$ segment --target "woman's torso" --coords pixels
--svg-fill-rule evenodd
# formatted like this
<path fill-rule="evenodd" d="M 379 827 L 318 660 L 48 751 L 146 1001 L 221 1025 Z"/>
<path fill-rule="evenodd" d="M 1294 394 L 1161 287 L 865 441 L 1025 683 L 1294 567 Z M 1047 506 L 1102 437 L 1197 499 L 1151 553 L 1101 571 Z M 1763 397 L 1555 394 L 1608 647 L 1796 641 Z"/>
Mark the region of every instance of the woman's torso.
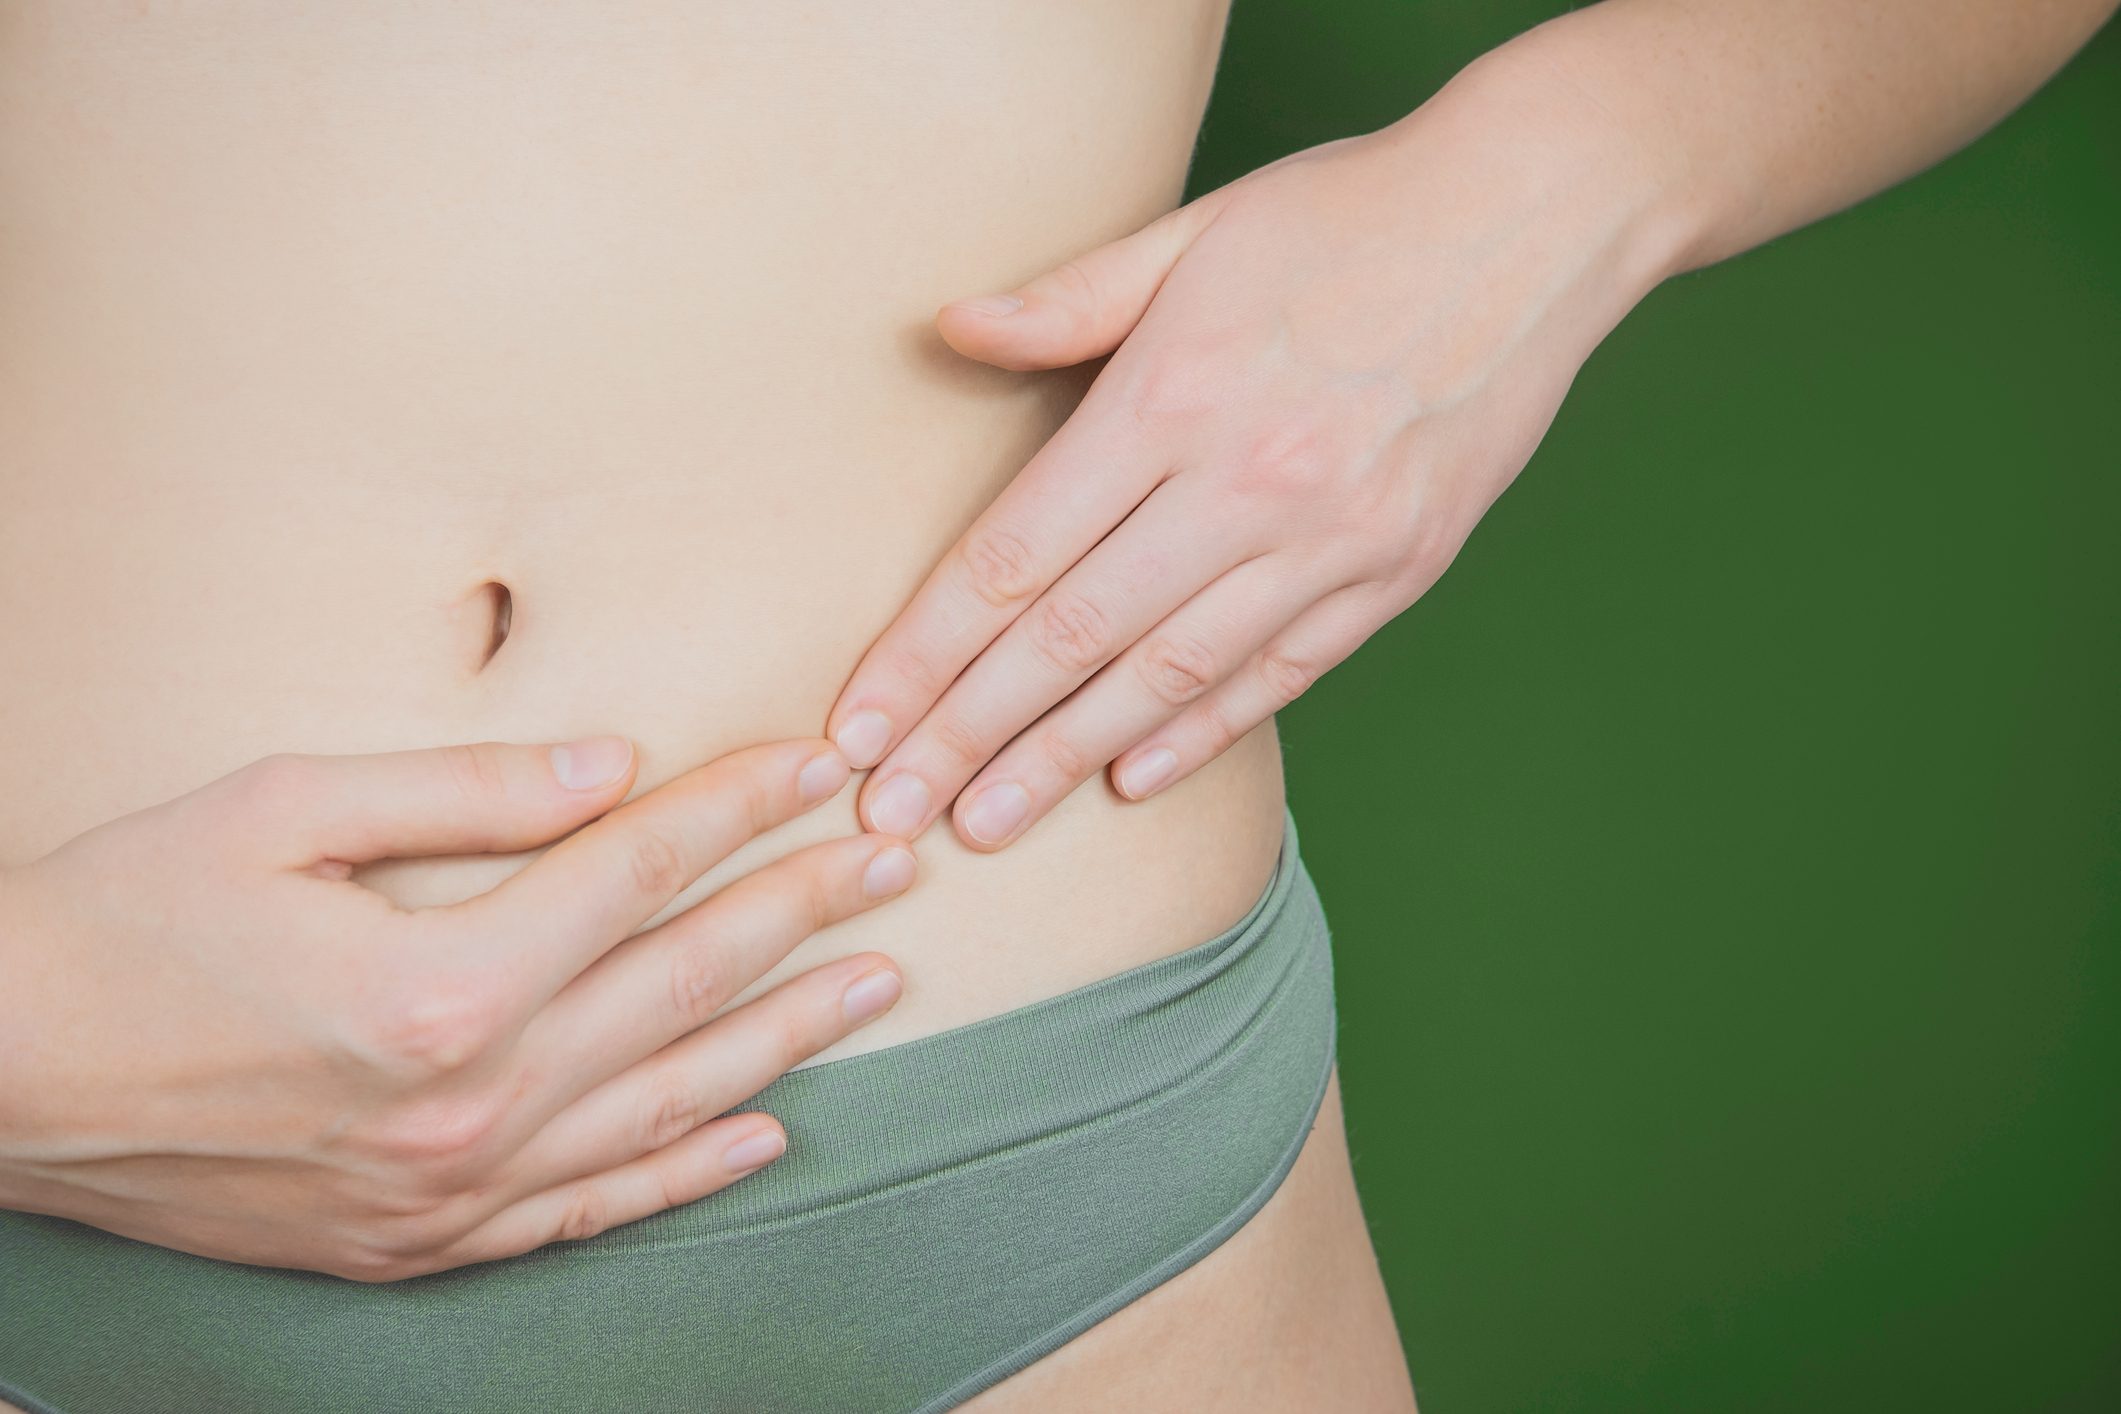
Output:
<path fill-rule="evenodd" d="M 1009 285 L 1160 214 L 1176 201 L 1220 43 L 1222 2 L 920 0 L 886 7 L 583 0 L 525 5 L 44 2 L 0 10 L 0 735 L 0 865 L 36 856 L 76 833 L 275 751 L 347 752 L 613 731 L 639 742 L 646 786 L 750 741 L 816 733 L 852 665 L 948 545 L 1070 411 L 1089 373 L 1007 374 L 959 360 L 931 332 L 940 301 Z M 897 1011 L 827 1056 L 904 1040 L 1068 989 L 1209 937 L 1243 913 L 1268 877 L 1280 836 L 1280 766 L 1269 728 L 1164 798 L 1126 805 L 1095 781 L 1005 855 L 974 857 L 937 828 L 922 841 L 923 881 L 908 899 L 820 936 L 769 977 L 871 946 L 900 959 L 909 987 Z M 367 880 L 406 901 L 443 901 L 490 885 L 520 859 L 390 864 Z M 854 824 L 850 793 L 706 880 Z M 508 587 L 513 622 L 490 663 L 496 584 Z"/>

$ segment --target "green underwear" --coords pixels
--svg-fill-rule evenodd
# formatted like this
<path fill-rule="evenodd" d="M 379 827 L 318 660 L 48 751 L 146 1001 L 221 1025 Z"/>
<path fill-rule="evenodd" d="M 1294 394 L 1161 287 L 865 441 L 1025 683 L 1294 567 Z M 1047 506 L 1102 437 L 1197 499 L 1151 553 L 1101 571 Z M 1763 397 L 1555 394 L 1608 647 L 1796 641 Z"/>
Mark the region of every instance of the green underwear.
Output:
<path fill-rule="evenodd" d="M 1205 1256 L 1235 1232 L 1277 1189 L 1310 1131 L 1335 1055 L 1335 1014 L 1327 927 L 1289 820 L 1275 877 L 1244 919 L 1216 939 L 1057 997 L 922 1039 L 787 1073 L 746 1105 L 781 1117 L 792 1145 L 776 1164 L 713 1196 L 589 1240 L 387 1286 L 201 1259 L 54 1218 L 0 1211 L 0 1393 L 34 1414 L 586 1410 L 647 1411 L 927 1411 L 947 1409 L 1039 1359 Z"/>

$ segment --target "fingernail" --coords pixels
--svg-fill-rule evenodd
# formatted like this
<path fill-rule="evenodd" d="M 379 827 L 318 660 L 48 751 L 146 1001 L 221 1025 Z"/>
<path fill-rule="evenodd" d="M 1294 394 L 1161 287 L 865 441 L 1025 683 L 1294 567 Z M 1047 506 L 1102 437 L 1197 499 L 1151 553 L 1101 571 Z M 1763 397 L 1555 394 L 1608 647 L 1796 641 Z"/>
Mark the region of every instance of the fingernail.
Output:
<path fill-rule="evenodd" d="M 1122 794 L 1132 799 L 1140 799 L 1152 793 L 1168 782 L 1176 771 L 1179 761 L 1171 749 L 1158 747 L 1126 763 L 1120 768 L 1118 784 Z"/>
<path fill-rule="evenodd" d="M 1019 297 L 1012 295 L 989 295 L 954 301 L 953 306 L 994 317 L 1006 316 L 1014 313 L 1023 307 L 1024 301 Z"/>
<path fill-rule="evenodd" d="M 912 884 L 916 868 L 914 856 L 907 850 L 893 847 L 883 850 L 870 861 L 863 873 L 863 891 L 868 899 L 882 899 L 902 892 Z"/>
<path fill-rule="evenodd" d="M 902 988 L 899 976 L 888 968 L 868 974 L 848 987 L 843 996 L 843 1013 L 849 1022 L 859 1023 L 872 1019 L 890 1007 L 899 997 Z"/>
<path fill-rule="evenodd" d="M 622 777 L 632 760 L 633 745 L 624 738 L 606 736 L 587 739 L 553 747 L 549 753 L 554 776 L 564 788 L 577 791 L 590 791 L 604 788 Z"/>
<path fill-rule="evenodd" d="M 892 729 L 888 718 L 875 710 L 865 710 L 855 714 L 844 723 L 833 740 L 852 767 L 867 769 L 881 759 L 891 739 Z"/>
<path fill-rule="evenodd" d="M 966 810 L 964 820 L 967 832 L 982 844 L 999 844 L 1009 839 L 1021 826 L 1028 816 L 1031 800 L 1025 788 L 1012 781 L 1004 781 L 985 788 L 976 795 Z"/>
<path fill-rule="evenodd" d="M 730 1145 L 723 1155 L 726 1168 L 736 1172 L 743 1172 L 760 1167 L 781 1155 L 786 1149 L 785 1136 L 779 1131 L 771 1129 L 752 1133 Z"/>
<path fill-rule="evenodd" d="M 929 814 L 932 797 L 929 788 L 919 777 L 902 773 L 887 780 L 877 791 L 869 806 L 870 824 L 878 832 L 910 839 L 916 835 Z"/>
<path fill-rule="evenodd" d="M 849 779 L 851 772 L 846 760 L 838 751 L 828 751 L 818 755 L 805 764 L 798 775 L 799 796 L 803 804 L 810 805 L 828 798 L 837 793 Z"/>

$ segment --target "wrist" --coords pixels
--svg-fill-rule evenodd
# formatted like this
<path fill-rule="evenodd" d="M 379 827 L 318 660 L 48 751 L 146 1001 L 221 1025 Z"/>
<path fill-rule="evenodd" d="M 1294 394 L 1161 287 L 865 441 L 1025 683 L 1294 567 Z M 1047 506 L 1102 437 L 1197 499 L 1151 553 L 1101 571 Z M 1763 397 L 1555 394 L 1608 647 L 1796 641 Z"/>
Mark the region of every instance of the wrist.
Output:
<path fill-rule="evenodd" d="M 1592 81 L 1596 35 L 1571 15 L 1536 27 L 1474 60 L 1397 128 L 1425 120 L 1453 124 L 1461 140 L 1478 145 L 1491 181 L 1521 189 L 1526 199 L 1538 202 L 1561 238 L 1595 254 L 1615 301 L 1614 323 L 1666 278 L 1695 267 L 1712 222 L 1688 153 L 1669 126 L 1640 122 L 1630 110 L 1609 100 Z"/>

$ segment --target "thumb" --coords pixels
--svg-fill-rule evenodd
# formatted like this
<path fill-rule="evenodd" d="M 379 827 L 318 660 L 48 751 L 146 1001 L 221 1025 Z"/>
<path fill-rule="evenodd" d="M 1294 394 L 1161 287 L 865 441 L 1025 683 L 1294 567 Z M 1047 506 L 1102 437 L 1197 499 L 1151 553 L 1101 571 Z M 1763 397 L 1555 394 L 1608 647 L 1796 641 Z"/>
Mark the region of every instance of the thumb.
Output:
<path fill-rule="evenodd" d="M 1220 212 L 1228 187 L 1171 212 L 1137 232 L 1089 251 L 1005 294 L 980 296 L 946 304 L 937 315 L 937 327 L 945 341 L 960 354 L 1003 368 L 1020 371 L 1064 367 L 1113 352 L 1140 321 L 1171 268 Z"/>
<path fill-rule="evenodd" d="M 302 866 L 328 859 L 351 864 L 440 854 L 513 852 L 548 842 L 607 812 L 621 800 L 636 775 L 635 751 L 623 737 L 599 737 L 558 745 L 476 744 L 361 756 L 283 756 L 264 759 L 233 775 L 235 808 L 250 816 L 243 823 L 263 830 L 274 853 L 293 852 Z"/>

